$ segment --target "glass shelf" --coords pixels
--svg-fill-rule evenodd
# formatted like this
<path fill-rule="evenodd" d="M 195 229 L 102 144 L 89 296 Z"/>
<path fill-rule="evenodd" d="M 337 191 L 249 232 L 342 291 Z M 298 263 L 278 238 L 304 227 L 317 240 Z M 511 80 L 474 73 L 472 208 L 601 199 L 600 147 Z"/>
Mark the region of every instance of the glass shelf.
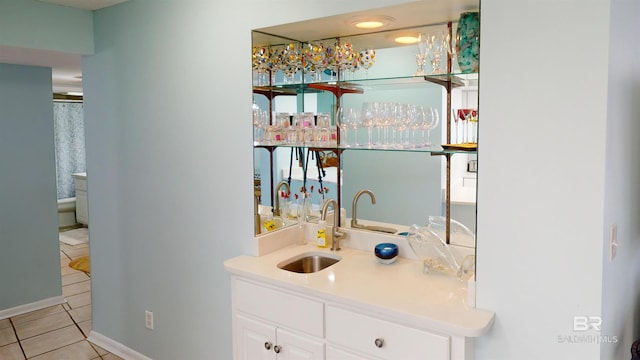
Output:
<path fill-rule="evenodd" d="M 352 151 L 374 151 L 395 152 L 426 153 L 430 153 L 434 155 L 453 154 L 477 154 L 477 149 L 470 150 L 456 149 L 444 149 L 439 145 L 433 145 L 432 147 L 408 148 L 399 148 L 389 147 L 385 148 L 379 147 L 371 147 L 363 146 L 357 147 L 349 146 L 351 147 L 341 146 L 320 146 L 315 144 L 301 143 L 271 144 L 262 144 L 254 141 L 254 148 L 264 148 L 270 150 L 277 148 L 308 148 L 314 151 L 343 151 L 347 150 Z"/>
<path fill-rule="evenodd" d="M 335 94 L 356 93 L 363 93 L 369 88 L 374 88 L 379 89 L 386 86 L 393 87 L 397 89 L 408 89 L 414 87 L 424 87 L 426 82 L 439 85 L 444 86 L 451 82 L 452 87 L 468 86 L 471 82 L 477 81 L 478 77 L 478 73 L 450 73 L 448 74 L 434 74 L 422 76 L 403 76 L 382 78 L 360 79 L 356 79 L 345 81 L 325 81 L 306 83 L 282 84 L 277 84 L 273 86 L 253 86 L 253 92 L 257 94 L 261 94 L 271 98 L 280 95 L 293 95 L 305 93 L 315 93 L 328 91 Z"/>

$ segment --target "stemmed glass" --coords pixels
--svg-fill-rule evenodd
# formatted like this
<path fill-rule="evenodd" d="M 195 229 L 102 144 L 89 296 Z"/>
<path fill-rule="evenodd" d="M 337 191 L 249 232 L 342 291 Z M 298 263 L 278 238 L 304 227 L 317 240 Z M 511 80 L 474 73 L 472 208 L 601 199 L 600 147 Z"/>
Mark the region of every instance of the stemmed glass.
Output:
<path fill-rule="evenodd" d="M 310 63 L 313 70 L 312 74 L 315 82 L 321 81 L 321 75 L 323 71 L 327 68 L 327 64 L 326 51 L 324 44 L 315 45 L 313 44 L 308 44 L 307 48 L 306 57 L 308 62 Z"/>
<path fill-rule="evenodd" d="M 301 69 L 302 63 L 302 51 L 299 44 L 294 43 L 290 43 L 286 45 L 282 51 L 282 61 L 281 68 L 285 75 L 285 83 L 294 83 L 295 74 Z"/>
<path fill-rule="evenodd" d="M 445 40 L 444 33 L 441 31 L 431 35 L 429 39 L 428 48 L 429 57 L 431 60 L 432 70 L 432 74 L 442 74 L 441 65 L 442 53 L 445 48 Z"/>
<path fill-rule="evenodd" d="M 423 137 L 426 130 L 426 133 L 424 145 L 427 147 L 431 147 L 432 145 L 430 137 L 431 130 L 437 127 L 439 123 L 439 114 L 436 108 L 429 107 L 424 109 L 425 121 L 422 123 Z"/>
<path fill-rule="evenodd" d="M 417 69 L 413 76 L 424 76 L 425 74 L 424 70 L 424 66 L 426 62 L 428 45 L 428 37 L 424 34 L 420 32 L 418 40 L 418 53 L 414 56 L 416 56 L 416 61 Z"/>
<path fill-rule="evenodd" d="M 458 130 L 458 125 L 457 127 L 458 122 L 461 123 L 462 131 L 462 138 L 461 143 L 467 143 L 468 141 L 467 126 L 467 122 L 472 116 L 473 109 L 454 109 L 454 121 L 456 124 L 456 130 Z M 458 137 L 456 133 L 456 141 Z"/>
<path fill-rule="evenodd" d="M 253 68 L 257 71 L 257 86 L 263 86 L 268 84 L 268 81 L 265 82 L 265 76 L 268 72 L 269 68 L 269 49 L 266 47 L 254 47 L 252 55 L 253 64 Z"/>
<path fill-rule="evenodd" d="M 395 128 L 394 129 L 397 137 L 395 146 L 401 149 L 408 145 L 408 141 L 405 142 L 404 137 L 405 133 L 408 129 L 412 119 L 412 111 L 414 111 L 410 104 L 398 104 L 396 114 Z"/>
<path fill-rule="evenodd" d="M 360 117 L 357 111 L 353 109 L 349 109 L 348 113 L 347 114 L 346 122 L 348 127 L 353 129 L 354 131 L 354 142 L 352 146 L 350 147 L 359 147 L 360 145 L 358 139 L 358 130 L 361 126 Z"/>
<path fill-rule="evenodd" d="M 339 145 L 344 145 L 344 147 L 350 147 L 348 139 L 349 128 L 352 126 L 350 122 L 352 118 L 356 116 L 353 109 L 350 108 L 346 109 L 342 106 L 337 108 L 336 115 L 336 122 L 338 127 L 341 131 L 341 135 L 344 134 L 344 137 L 341 136 L 341 140 Z"/>
<path fill-rule="evenodd" d="M 368 78 L 368 69 L 374 65 L 375 61 L 375 57 L 376 55 L 375 50 L 371 49 L 364 49 L 360 51 L 358 59 L 359 63 L 365 70 L 365 78 Z"/>
<path fill-rule="evenodd" d="M 373 145 L 373 129 L 375 125 L 376 113 L 377 103 L 368 102 L 364 102 L 362 107 L 361 116 L 361 122 L 363 126 L 367 129 L 368 138 L 367 147 L 372 149 Z"/>
<path fill-rule="evenodd" d="M 421 129 L 425 121 L 425 116 L 424 107 L 421 105 L 416 105 L 412 114 L 413 118 L 410 125 L 411 133 L 411 138 L 410 142 L 415 149 L 419 146 L 417 138 L 416 140 L 416 135 L 417 131 Z"/>

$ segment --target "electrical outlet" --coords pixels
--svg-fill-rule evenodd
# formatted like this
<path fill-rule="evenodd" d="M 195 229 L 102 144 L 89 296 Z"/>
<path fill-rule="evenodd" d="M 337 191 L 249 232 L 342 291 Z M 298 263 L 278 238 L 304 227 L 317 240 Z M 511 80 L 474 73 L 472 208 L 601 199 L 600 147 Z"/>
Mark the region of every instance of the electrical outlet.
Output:
<path fill-rule="evenodd" d="M 617 224 L 612 224 L 610 228 L 609 237 L 609 261 L 611 262 L 615 258 L 617 251 L 618 244 L 617 239 Z"/>
<path fill-rule="evenodd" d="M 154 323 L 153 312 L 151 311 L 145 310 L 145 327 L 150 330 L 153 330 L 154 328 Z"/>
<path fill-rule="evenodd" d="M 471 160 L 468 162 L 467 171 L 468 172 L 477 172 L 477 160 Z"/>

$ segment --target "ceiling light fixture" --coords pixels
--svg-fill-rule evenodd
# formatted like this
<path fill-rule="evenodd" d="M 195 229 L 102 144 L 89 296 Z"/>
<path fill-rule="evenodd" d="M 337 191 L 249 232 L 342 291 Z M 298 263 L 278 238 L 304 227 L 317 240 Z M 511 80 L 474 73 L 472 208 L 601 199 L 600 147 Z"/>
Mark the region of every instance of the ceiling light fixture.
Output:
<path fill-rule="evenodd" d="M 395 37 L 394 41 L 397 43 L 402 44 L 414 44 L 418 42 L 420 38 L 419 39 L 419 35 L 400 35 L 402 36 Z"/>
<path fill-rule="evenodd" d="M 373 15 L 369 16 L 359 16 L 352 18 L 351 23 L 353 26 L 359 29 L 375 29 L 388 26 L 395 22 L 395 19 L 391 17 L 382 15 Z"/>

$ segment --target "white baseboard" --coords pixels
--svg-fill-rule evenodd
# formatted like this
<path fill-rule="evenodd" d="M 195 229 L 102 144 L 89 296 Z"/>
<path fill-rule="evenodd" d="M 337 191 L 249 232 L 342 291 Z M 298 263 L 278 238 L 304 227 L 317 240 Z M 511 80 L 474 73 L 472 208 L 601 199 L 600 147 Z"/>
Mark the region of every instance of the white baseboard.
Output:
<path fill-rule="evenodd" d="M 126 360 L 152 360 L 152 359 L 131 349 L 126 346 L 111 339 L 101 334 L 94 331 L 91 331 L 87 340 L 92 343 L 104 349 L 109 352 Z"/>
<path fill-rule="evenodd" d="M 3 310 L 0 310 L 0 320 L 12 317 L 30 312 L 52 306 L 62 304 L 66 302 L 64 296 L 57 296 L 54 297 L 38 301 L 32 303 L 26 304 Z"/>

